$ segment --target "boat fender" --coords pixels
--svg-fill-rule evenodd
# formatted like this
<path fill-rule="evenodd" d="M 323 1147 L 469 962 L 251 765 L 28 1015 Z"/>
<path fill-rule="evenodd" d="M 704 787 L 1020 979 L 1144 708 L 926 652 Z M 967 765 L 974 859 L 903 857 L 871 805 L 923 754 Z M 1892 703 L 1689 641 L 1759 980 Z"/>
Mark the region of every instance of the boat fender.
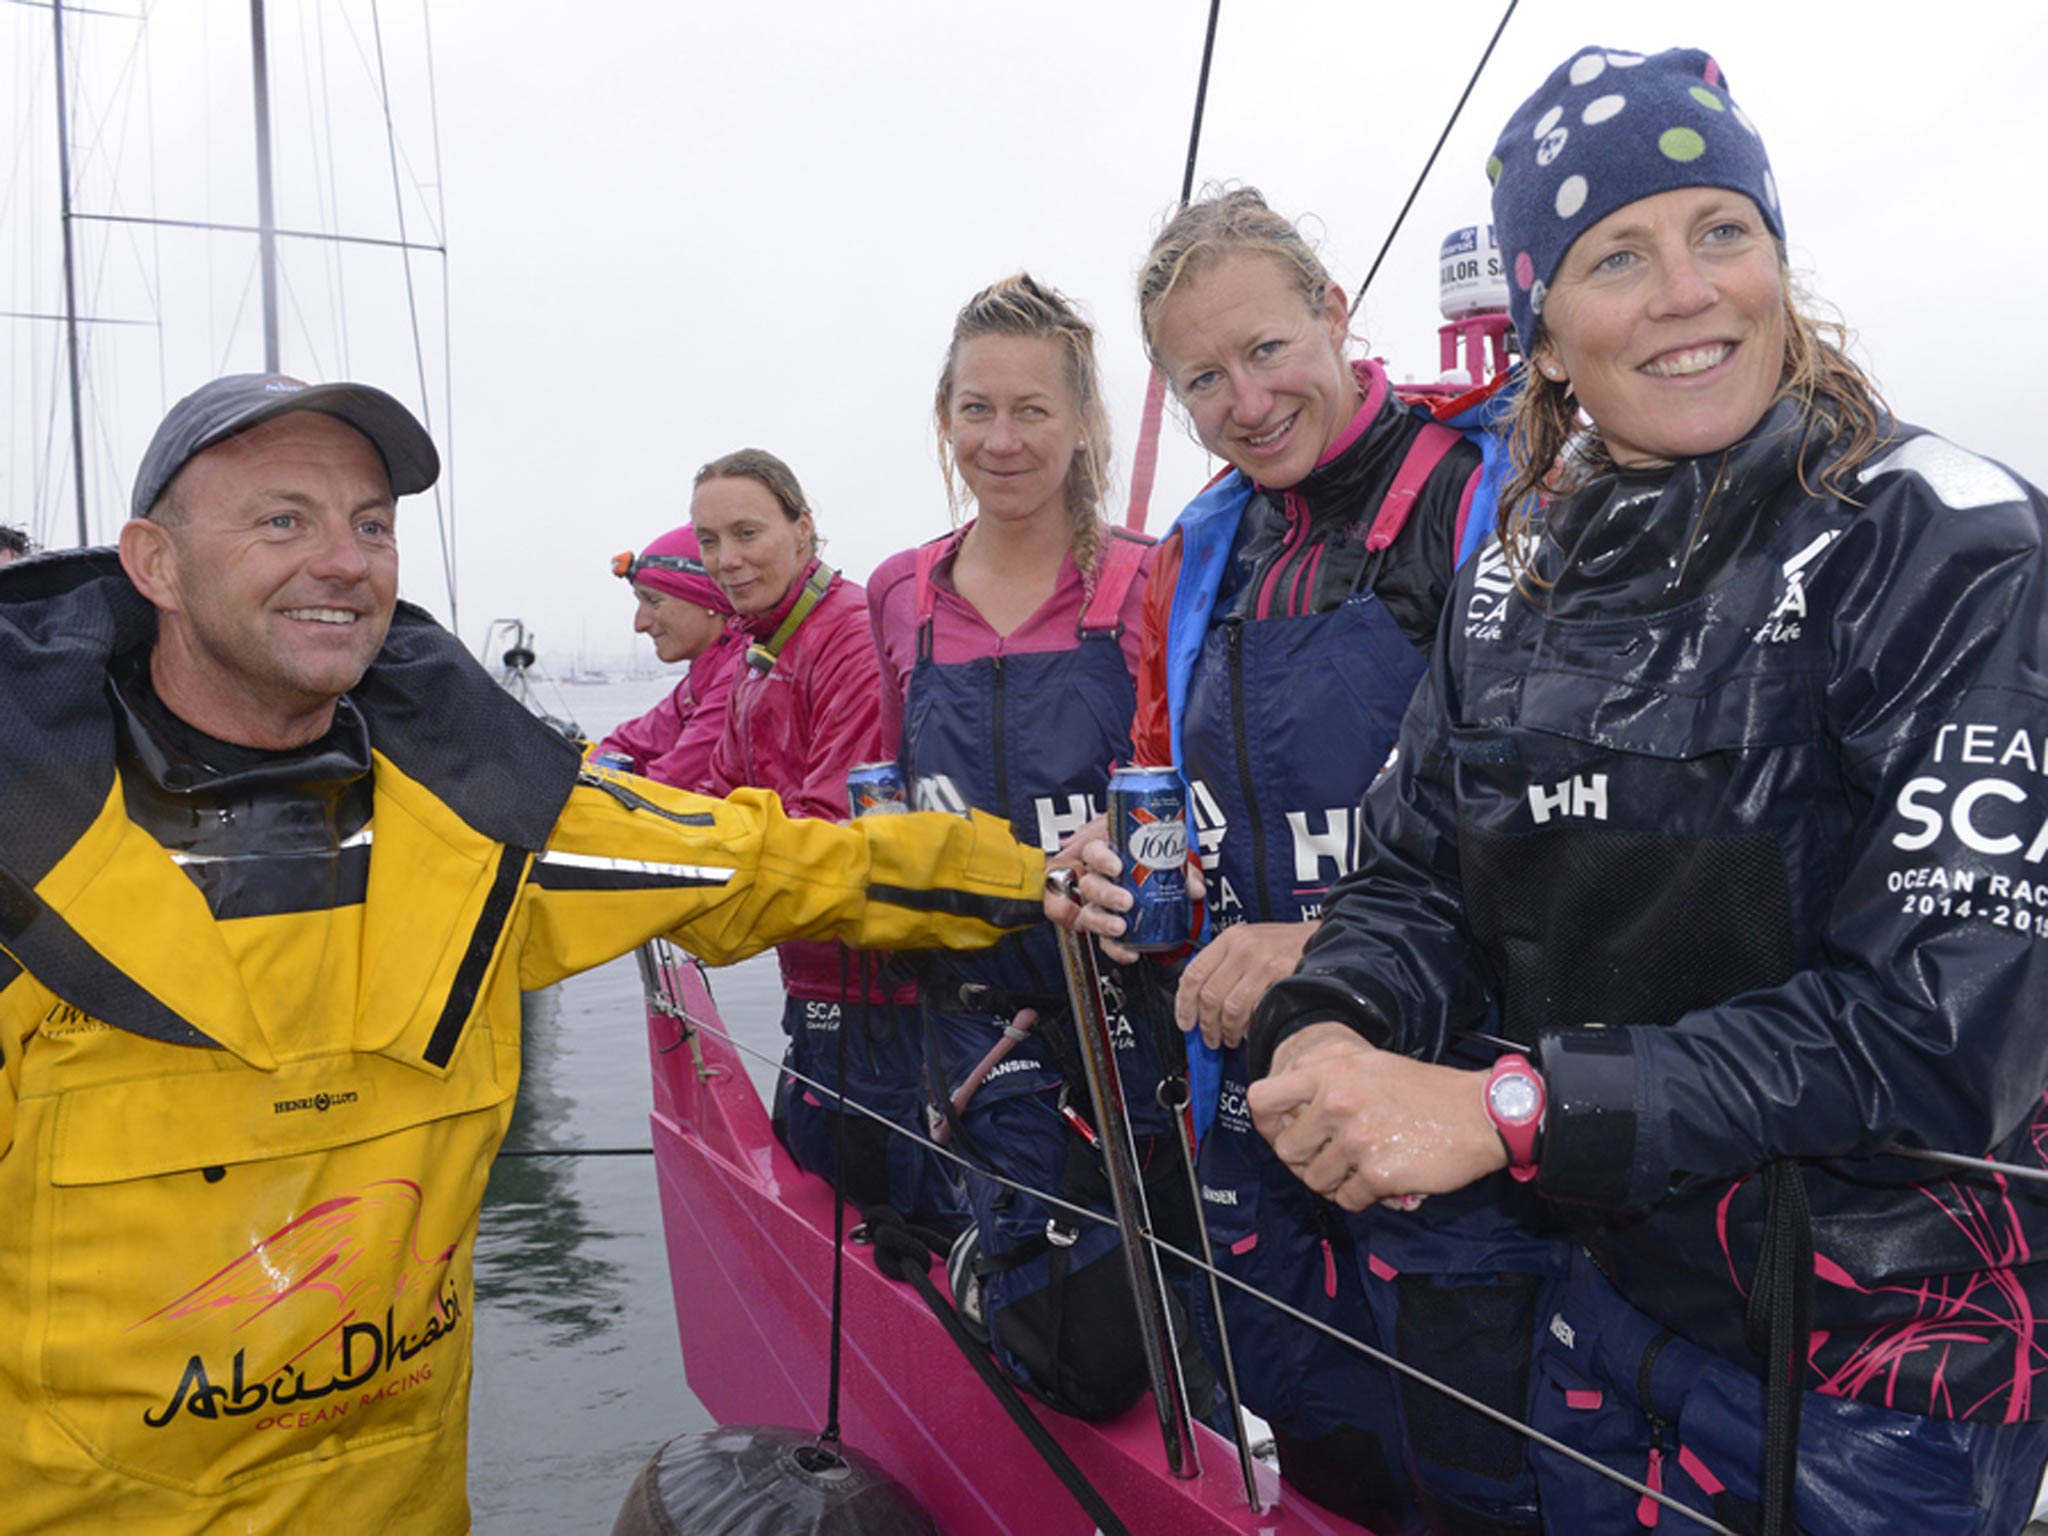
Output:
<path fill-rule="evenodd" d="M 814 1432 L 775 1426 L 728 1426 L 676 1437 L 658 1448 L 635 1479 L 612 1530 L 612 1536 L 938 1536 L 937 1524 L 874 1461 L 843 1446 L 822 1449 Z"/>

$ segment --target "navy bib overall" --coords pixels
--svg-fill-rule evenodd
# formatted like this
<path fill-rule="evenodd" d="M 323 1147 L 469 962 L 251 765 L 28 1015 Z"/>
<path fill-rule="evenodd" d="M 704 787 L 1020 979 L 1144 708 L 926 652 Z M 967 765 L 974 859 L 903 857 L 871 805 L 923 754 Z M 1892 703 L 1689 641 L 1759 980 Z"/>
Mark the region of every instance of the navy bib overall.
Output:
<path fill-rule="evenodd" d="M 1007 817 L 1017 838 L 1050 852 L 1101 811 L 1112 764 L 1128 760 L 1135 696 L 1116 617 L 1140 551 L 1117 552 L 1131 566 L 1081 614 L 1071 647 L 941 664 L 933 658 L 930 581 L 937 550 L 920 550 L 918 656 L 910 675 L 900 758 L 914 809 L 962 812 L 971 807 Z M 1110 1202 L 1089 1137 L 1092 1115 L 1053 932 L 1041 928 L 1007 936 L 989 950 L 936 957 L 923 985 L 931 1084 L 935 1102 L 961 1088 L 1023 1010 L 1037 1018 L 946 1122 L 956 1148 L 1018 1182 L 1106 1211 Z M 1018 1382 L 1064 1410 L 1096 1418 L 1125 1408 L 1145 1386 L 1135 1323 L 1112 1228 L 1075 1221 L 1036 1199 L 970 1174 L 967 1195 L 979 1228 L 983 1307 L 998 1358 Z M 1170 1240 L 1186 1200 L 1169 1118 L 1157 1103 L 1162 1021 L 1134 969 L 1104 965 L 1105 987 L 1133 1129 L 1160 1175 L 1151 1198 L 1156 1220 Z"/>
<path fill-rule="evenodd" d="M 1224 620 L 1209 627 L 1188 695 L 1182 743 L 1215 926 L 1317 919 L 1329 887 L 1356 864 L 1362 797 L 1388 755 L 1427 661 L 1371 592 L 1356 592 L 1334 609 L 1308 615 Z M 1314 1194 L 1275 1156 L 1247 1113 L 1245 1051 L 1225 1052 L 1218 1115 L 1198 1154 L 1203 1204 L 1220 1266 L 1343 1332 L 1410 1361 L 1520 1418 L 1526 1416 L 1533 1309 L 1546 1277 L 1562 1272 L 1562 1247 L 1529 1236 L 1500 1209 L 1504 1177 L 1428 1203 L 1413 1215 L 1380 1208 L 1354 1218 Z M 1418 1477 L 1439 1529 L 1487 1533 L 1532 1529 L 1534 1487 L 1519 1437 L 1298 1324 L 1232 1287 L 1223 1301 L 1244 1400 L 1273 1424 L 1285 1470 L 1311 1494 L 1350 1513 L 1388 1519 L 1413 1502 Z"/>

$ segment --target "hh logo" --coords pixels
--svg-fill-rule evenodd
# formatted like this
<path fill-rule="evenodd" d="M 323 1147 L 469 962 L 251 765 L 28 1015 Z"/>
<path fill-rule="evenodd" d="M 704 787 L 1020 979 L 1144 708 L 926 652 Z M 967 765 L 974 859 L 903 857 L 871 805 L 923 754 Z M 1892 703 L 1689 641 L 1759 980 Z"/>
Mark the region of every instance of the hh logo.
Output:
<path fill-rule="evenodd" d="M 1216 871 L 1220 855 L 1220 847 L 1227 829 L 1227 817 L 1205 780 L 1193 779 L 1190 786 L 1192 793 L 1191 807 L 1200 861 L 1205 873 L 1212 874 Z"/>
<path fill-rule="evenodd" d="M 1065 797 L 1064 809 L 1053 797 L 1035 797 L 1034 803 L 1041 849 L 1049 853 L 1056 852 L 1070 836 L 1099 814 L 1099 804 L 1088 794 L 1070 794 Z"/>
<path fill-rule="evenodd" d="M 920 811 L 936 811 L 964 817 L 970 813 L 966 799 L 948 775 L 918 776 L 912 787 L 911 793 L 913 808 Z"/>
<path fill-rule="evenodd" d="M 1349 873 L 1356 865 L 1360 818 L 1355 810 L 1339 807 L 1320 812 L 1323 824 L 1321 831 L 1311 831 L 1308 812 L 1290 811 L 1285 815 L 1293 836 L 1295 879 L 1305 884 L 1321 883 L 1322 865 L 1326 860 L 1334 866 L 1333 880 Z"/>
<path fill-rule="evenodd" d="M 1544 824 L 1554 815 L 1605 821 L 1608 817 L 1607 774 L 1598 773 L 1547 786 L 1531 786 L 1528 792 L 1532 818 L 1538 825 Z"/>

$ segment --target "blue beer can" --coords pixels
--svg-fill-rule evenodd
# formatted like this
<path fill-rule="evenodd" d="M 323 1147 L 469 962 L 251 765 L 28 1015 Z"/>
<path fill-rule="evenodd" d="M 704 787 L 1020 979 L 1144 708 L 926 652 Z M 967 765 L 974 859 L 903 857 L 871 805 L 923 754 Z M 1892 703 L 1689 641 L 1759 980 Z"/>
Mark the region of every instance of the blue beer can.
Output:
<path fill-rule="evenodd" d="M 1135 766 L 1114 771 L 1107 791 L 1110 841 L 1124 863 L 1120 883 L 1134 896 L 1134 905 L 1126 914 L 1127 930 L 1122 942 L 1139 951 L 1174 950 L 1189 941 L 1193 915 L 1184 874 L 1188 845 L 1185 793 L 1178 775 L 1169 767 Z"/>
<path fill-rule="evenodd" d="M 588 761 L 592 766 L 610 769 L 618 772 L 631 773 L 636 772 L 633 758 L 627 754 L 615 751 L 600 751 L 592 754 Z"/>
<path fill-rule="evenodd" d="M 847 775 L 847 792 L 851 818 L 856 820 L 868 815 L 907 813 L 909 809 L 905 781 L 899 765 L 892 760 L 856 765 Z"/>

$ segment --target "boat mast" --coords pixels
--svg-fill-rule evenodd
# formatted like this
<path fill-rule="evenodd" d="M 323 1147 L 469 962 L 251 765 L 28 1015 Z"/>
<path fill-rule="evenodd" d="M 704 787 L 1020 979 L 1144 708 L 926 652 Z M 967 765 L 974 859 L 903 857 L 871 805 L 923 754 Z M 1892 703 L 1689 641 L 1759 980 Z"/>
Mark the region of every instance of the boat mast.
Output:
<path fill-rule="evenodd" d="M 56 86 L 55 97 L 58 121 L 58 145 L 64 290 L 75 501 L 79 548 L 90 545 L 87 515 L 81 376 L 76 288 L 67 84 L 65 68 L 64 23 L 65 0 L 52 0 Z"/>
<path fill-rule="evenodd" d="M 264 343 L 264 372 L 274 374 L 281 371 L 278 331 L 277 240 L 274 211 L 265 17 L 265 0 L 250 0 L 258 207 L 258 221 Z"/>

